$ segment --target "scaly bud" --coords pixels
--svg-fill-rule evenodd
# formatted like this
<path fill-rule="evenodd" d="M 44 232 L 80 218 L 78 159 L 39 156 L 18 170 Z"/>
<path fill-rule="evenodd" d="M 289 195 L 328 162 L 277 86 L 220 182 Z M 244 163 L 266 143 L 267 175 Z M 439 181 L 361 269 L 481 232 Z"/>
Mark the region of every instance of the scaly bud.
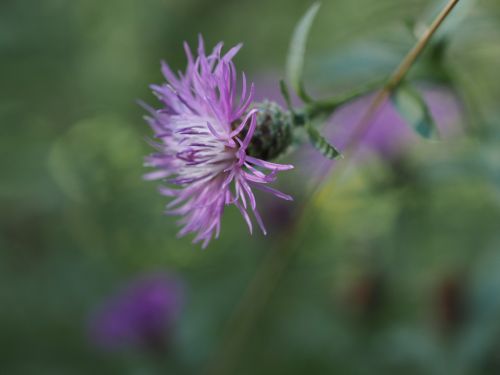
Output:
<path fill-rule="evenodd" d="M 271 160 L 284 153 L 291 144 L 293 139 L 292 128 L 292 117 L 289 111 L 282 108 L 276 103 L 268 101 L 255 104 L 257 111 L 257 125 L 253 136 L 247 150 L 248 155 L 265 160 Z"/>

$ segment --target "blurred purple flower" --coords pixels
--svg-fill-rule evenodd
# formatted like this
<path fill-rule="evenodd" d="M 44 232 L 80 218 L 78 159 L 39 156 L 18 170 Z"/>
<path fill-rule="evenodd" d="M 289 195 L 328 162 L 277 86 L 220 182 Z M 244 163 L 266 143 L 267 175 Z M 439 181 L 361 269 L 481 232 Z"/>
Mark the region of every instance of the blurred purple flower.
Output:
<path fill-rule="evenodd" d="M 152 116 L 146 118 L 160 142 L 150 142 L 158 151 L 146 158 L 146 165 L 157 169 L 144 177 L 148 179 L 161 179 L 177 188 L 164 187 L 160 189 L 161 194 L 175 198 L 167 207 L 167 213 L 182 216 L 180 236 L 196 232 L 195 242 L 203 241 L 203 247 L 207 246 L 213 236 L 219 236 L 222 214 L 226 205 L 234 204 L 240 211 L 252 233 L 252 222 L 247 210 L 250 210 L 264 233 L 264 227 L 256 206 L 253 187 L 290 201 L 291 197 L 266 185 L 276 179 L 277 172 L 290 169 L 294 166 L 271 163 L 248 155 L 247 149 L 256 129 L 256 109 L 249 110 L 254 98 L 254 85 L 248 91 L 246 79 L 242 74 L 241 96 L 237 91 L 237 72 L 232 60 L 242 45 L 231 48 L 225 55 L 221 55 L 222 43 L 217 44 L 211 54 L 206 55 L 203 41 L 200 36 L 197 58 L 193 57 L 189 47 L 185 44 L 188 63 L 185 73 L 175 76 L 166 63 L 162 63 L 162 71 L 168 82 L 162 85 L 153 85 L 152 88 L 165 107 L 157 111 L 145 106 Z M 262 169 L 270 170 L 269 174 L 263 174 Z"/>
<path fill-rule="evenodd" d="M 426 141 L 415 133 L 399 114 L 391 102 L 387 100 L 375 117 L 361 142 L 361 146 L 380 155 L 386 159 L 397 158 L 408 151 L 408 145 Z M 456 98 L 450 90 L 439 86 L 426 86 L 419 89 L 425 100 L 437 125 L 440 135 L 444 138 L 448 138 L 460 132 L 459 128 L 455 126 L 459 121 L 460 109 Z M 342 150 L 352 135 L 355 128 L 362 119 L 374 96 L 369 95 L 340 108 L 332 117 L 325 130 L 325 135 Z"/>
<path fill-rule="evenodd" d="M 397 112 L 391 102 L 387 102 L 380 110 L 360 143 L 362 150 L 361 154 L 376 154 L 387 160 L 398 158 L 402 156 L 410 149 L 410 145 L 425 141 L 420 138 Z M 460 123 L 461 109 L 457 98 L 450 89 L 442 86 L 432 85 L 418 87 L 425 100 L 438 127 L 440 135 L 445 139 L 461 133 Z M 326 124 L 322 131 L 329 141 L 342 151 L 353 133 L 371 102 L 373 94 L 358 99 L 339 108 Z M 258 90 L 255 95 L 258 100 L 267 99 L 282 102 L 278 84 L 276 78 L 272 79 L 272 73 L 262 75 L 256 79 Z M 309 145 L 300 150 L 295 161 L 299 168 L 306 169 L 308 174 L 312 172 L 310 166 L 315 164 L 321 159 L 328 163 L 336 163 L 327 160 Z"/>
<path fill-rule="evenodd" d="M 154 273 L 140 278 L 133 281 L 120 292 L 107 300 L 92 314 L 89 325 L 89 333 L 91 341 L 98 347 L 109 350 L 114 350 L 128 348 L 144 348 L 156 351 L 162 351 L 168 343 L 169 337 L 182 309 L 184 298 L 184 291 L 181 281 L 174 276 L 164 273 Z"/>

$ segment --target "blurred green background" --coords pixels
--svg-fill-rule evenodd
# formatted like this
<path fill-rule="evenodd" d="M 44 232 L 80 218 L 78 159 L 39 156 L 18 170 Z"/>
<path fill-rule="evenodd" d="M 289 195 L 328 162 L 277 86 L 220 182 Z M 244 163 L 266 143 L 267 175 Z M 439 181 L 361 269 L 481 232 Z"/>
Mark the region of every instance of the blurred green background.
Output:
<path fill-rule="evenodd" d="M 274 86 L 283 75 L 286 52 L 293 26 L 311 3 L 297 0 L 211 1 L 136 0 L 0 1 L 0 374 L 202 374 L 214 367 L 213 373 L 248 374 L 491 374 L 500 373 L 500 78 L 500 5 L 497 0 L 475 1 L 466 19 L 446 35 L 449 45 L 440 61 L 449 76 L 444 84 L 432 56 L 426 56 L 412 72 L 412 80 L 426 78 L 452 87 L 463 104 L 462 136 L 438 143 L 418 142 L 397 161 L 376 158 L 359 164 L 326 186 L 309 220 L 298 228 L 288 226 L 301 202 L 308 199 L 303 171 L 298 168 L 283 178 L 280 188 L 297 196 L 296 202 L 265 207 L 271 234 L 250 236 L 237 210 L 226 210 L 221 237 L 204 252 L 187 238 L 176 239 L 175 219 L 161 215 L 166 200 L 155 192 L 156 184 L 142 181 L 143 157 L 151 151 L 144 138 L 151 133 L 142 118 L 144 112 L 134 101 L 139 98 L 157 104 L 147 85 L 162 82 L 158 63 L 164 58 L 176 70 L 186 64 L 181 42 L 187 40 L 193 47 L 200 32 L 210 47 L 222 39 L 228 46 L 245 43 L 235 63 L 253 79 Z M 314 92 L 333 93 L 391 72 L 415 41 L 405 24 L 423 20 L 440 1 L 406 0 L 325 0 L 312 32 L 307 59 L 307 81 Z M 155 270 L 168 270 L 183 278 L 187 287 L 186 305 L 173 331 L 168 354 L 160 359 L 137 349 L 109 354 L 89 342 L 86 332 L 90 312 L 129 280 Z M 271 253 L 284 268 L 279 279 L 270 278 L 271 298 L 252 297 L 246 306 L 255 306 L 255 318 L 240 320 L 237 308 L 250 282 Z M 237 350 L 225 350 L 233 335 L 238 337 Z M 247 330 L 237 326 L 249 320 Z"/>

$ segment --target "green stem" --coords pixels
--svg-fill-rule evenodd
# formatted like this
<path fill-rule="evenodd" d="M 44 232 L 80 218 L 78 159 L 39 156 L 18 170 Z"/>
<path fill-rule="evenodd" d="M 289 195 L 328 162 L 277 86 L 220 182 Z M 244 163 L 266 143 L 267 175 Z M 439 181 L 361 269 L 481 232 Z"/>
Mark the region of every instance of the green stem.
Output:
<path fill-rule="evenodd" d="M 382 86 L 387 80 L 376 80 L 341 95 L 328 99 L 316 101 L 306 105 L 302 111 L 297 111 L 310 119 L 314 119 L 318 117 L 328 116 L 341 106 L 351 101 L 367 94 Z"/>

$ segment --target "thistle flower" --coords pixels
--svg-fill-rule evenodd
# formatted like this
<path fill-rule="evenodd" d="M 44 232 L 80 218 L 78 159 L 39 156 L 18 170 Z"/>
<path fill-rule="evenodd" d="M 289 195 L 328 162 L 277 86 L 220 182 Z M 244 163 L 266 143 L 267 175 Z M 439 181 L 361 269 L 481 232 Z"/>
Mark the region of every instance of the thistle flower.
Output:
<path fill-rule="evenodd" d="M 222 215 L 226 205 L 234 205 L 239 209 L 252 233 L 252 222 L 249 211 L 253 214 L 262 231 L 266 232 L 257 208 L 253 189 L 259 189 L 289 201 L 292 197 L 266 185 L 275 180 L 277 172 L 292 169 L 292 165 L 277 164 L 251 156 L 247 152 L 257 126 L 257 109 L 250 109 L 254 95 L 254 84 L 248 90 L 246 78 L 242 73 L 241 95 L 237 90 L 237 73 L 232 60 L 242 45 L 231 48 L 225 55 L 221 55 L 222 43 L 217 44 L 211 54 L 206 55 L 203 40 L 199 37 L 198 57 L 194 58 L 188 46 L 184 44 L 188 62 L 185 73 L 174 74 L 166 63 L 162 63 L 162 71 L 168 83 L 150 86 L 165 107 L 157 111 L 146 106 L 151 116 L 146 118 L 159 142 L 150 142 L 158 151 L 146 158 L 146 165 L 158 169 L 146 175 L 146 179 L 163 179 L 166 184 L 174 187 L 164 186 L 160 188 L 160 194 L 176 198 L 167 205 L 167 214 L 181 215 L 179 236 L 196 233 L 193 243 L 202 241 L 205 248 L 212 238 L 219 235 Z"/>
<path fill-rule="evenodd" d="M 180 314 L 184 299 L 184 289 L 180 280 L 172 275 L 164 273 L 152 273 L 134 280 L 121 291 L 108 299 L 92 314 L 89 326 L 90 339 L 100 348 L 111 350 L 122 349 L 128 347 L 140 347 L 153 350 L 163 350 L 166 345 L 173 326 Z"/>

